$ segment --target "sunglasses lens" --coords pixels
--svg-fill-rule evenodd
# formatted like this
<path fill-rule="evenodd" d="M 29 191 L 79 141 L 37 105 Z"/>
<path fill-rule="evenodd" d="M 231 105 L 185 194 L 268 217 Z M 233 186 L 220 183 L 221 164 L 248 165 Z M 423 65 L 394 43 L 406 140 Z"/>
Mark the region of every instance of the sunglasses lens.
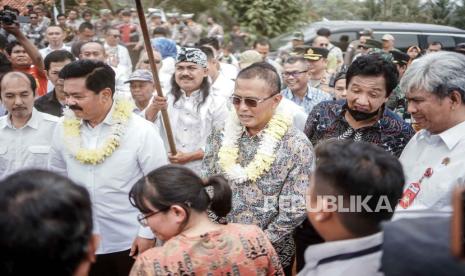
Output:
<path fill-rule="evenodd" d="M 244 104 L 245 102 L 246 106 L 251 107 L 256 107 L 258 104 L 257 100 L 251 99 L 246 98 L 245 100 L 244 98 Z"/>
<path fill-rule="evenodd" d="M 241 101 L 241 98 L 237 97 L 233 97 L 235 96 L 231 97 L 232 104 L 235 105 L 240 105 Z"/>

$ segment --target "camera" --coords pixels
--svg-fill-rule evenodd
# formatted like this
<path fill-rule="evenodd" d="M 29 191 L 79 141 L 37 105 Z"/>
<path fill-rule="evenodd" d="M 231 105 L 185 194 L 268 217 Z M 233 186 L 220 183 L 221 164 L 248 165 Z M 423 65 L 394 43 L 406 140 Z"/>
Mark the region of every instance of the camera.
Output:
<path fill-rule="evenodd" d="M 17 12 L 12 8 L 8 6 L 4 6 L 4 8 L 1 12 L 0 10 L 0 22 L 1 22 L 6 25 L 11 25 L 17 22 Z"/>

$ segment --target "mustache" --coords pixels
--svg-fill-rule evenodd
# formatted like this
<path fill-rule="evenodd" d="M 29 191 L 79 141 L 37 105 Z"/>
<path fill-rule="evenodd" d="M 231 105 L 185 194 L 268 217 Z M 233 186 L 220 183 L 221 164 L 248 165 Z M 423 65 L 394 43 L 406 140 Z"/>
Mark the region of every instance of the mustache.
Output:
<path fill-rule="evenodd" d="M 69 105 L 68 107 L 72 110 L 78 110 L 82 111 L 83 109 L 77 105 Z"/>
<path fill-rule="evenodd" d="M 191 77 L 187 75 L 184 75 L 179 78 L 182 80 L 191 80 L 194 78 L 191 78 Z"/>

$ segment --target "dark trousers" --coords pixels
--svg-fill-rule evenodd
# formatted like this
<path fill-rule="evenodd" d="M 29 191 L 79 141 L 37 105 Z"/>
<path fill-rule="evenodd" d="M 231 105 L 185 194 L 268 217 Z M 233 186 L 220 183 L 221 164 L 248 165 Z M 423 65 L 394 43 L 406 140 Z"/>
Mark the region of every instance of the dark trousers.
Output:
<path fill-rule="evenodd" d="M 322 243 L 324 242 L 323 238 L 320 236 L 311 224 L 307 218 L 301 225 L 297 227 L 294 236 L 296 247 L 296 271 L 298 272 L 304 268 L 305 264 L 305 260 L 304 256 L 306 248 L 311 245 Z"/>
<path fill-rule="evenodd" d="M 89 276 L 128 276 L 134 262 L 133 258 L 129 256 L 130 250 L 125 251 L 117 252 L 107 254 L 103 254 L 97 255 L 96 262 L 92 265 L 90 269 Z"/>

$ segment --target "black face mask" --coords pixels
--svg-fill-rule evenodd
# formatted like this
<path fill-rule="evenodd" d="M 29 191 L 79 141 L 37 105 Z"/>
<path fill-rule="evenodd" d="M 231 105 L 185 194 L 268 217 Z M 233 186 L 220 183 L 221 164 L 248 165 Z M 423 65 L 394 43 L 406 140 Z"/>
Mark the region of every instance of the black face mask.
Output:
<path fill-rule="evenodd" d="M 353 118 L 357 121 L 364 121 L 370 119 L 371 119 L 376 116 L 377 116 L 380 110 L 380 109 L 377 110 L 371 113 L 367 113 L 355 110 L 352 109 L 347 106 L 347 110 Z"/>

